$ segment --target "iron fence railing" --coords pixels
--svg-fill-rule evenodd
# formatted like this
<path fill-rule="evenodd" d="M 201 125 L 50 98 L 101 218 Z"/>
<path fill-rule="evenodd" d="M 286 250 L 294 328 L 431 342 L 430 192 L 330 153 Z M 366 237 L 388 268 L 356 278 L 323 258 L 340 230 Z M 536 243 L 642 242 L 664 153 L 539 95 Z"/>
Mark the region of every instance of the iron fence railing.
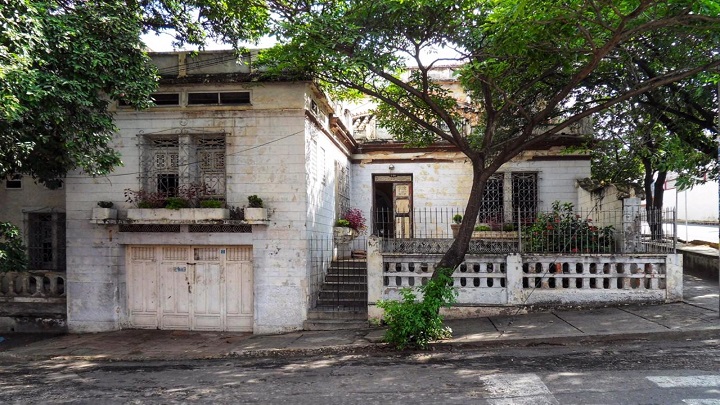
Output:
<path fill-rule="evenodd" d="M 472 254 L 489 253 L 556 253 L 579 254 L 608 253 L 666 253 L 675 251 L 677 240 L 675 212 L 671 209 L 651 211 L 636 207 L 622 211 L 573 209 L 571 205 L 556 204 L 551 211 L 518 212 L 490 222 L 481 223 L 476 221 L 468 252 Z M 395 219 L 392 210 L 380 209 L 373 211 L 372 233 L 383 238 L 383 252 L 441 254 L 449 248 L 459 229 L 456 219 L 465 213 L 459 207 L 420 207 Z"/>
<path fill-rule="evenodd" d="M 366 236 L 360 236 L 347 243 L 339 243 L 330 235 L 316 235 L 310 238 L 311 267 L 310 288 L 310 300 L 311 308 L 327 311 L 367 311 L 367 277 L 366 250 L 367 240 Z"/>

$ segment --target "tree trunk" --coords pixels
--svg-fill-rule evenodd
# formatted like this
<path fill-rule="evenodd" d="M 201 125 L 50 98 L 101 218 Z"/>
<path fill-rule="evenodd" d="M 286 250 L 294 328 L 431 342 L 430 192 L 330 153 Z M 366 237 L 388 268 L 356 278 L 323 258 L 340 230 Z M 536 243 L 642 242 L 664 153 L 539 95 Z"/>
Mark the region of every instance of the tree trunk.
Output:
<path fill-rule="evenodd" d="M 446 275 L 451 275 L 453 270 L 463 262 L 468 249 L 470 240 L 472 236 L 481 205 L 481 201 L 487 180 L 492 173 L 487 170 L 483 169 L 482 161 L 477 162 L 473 161 L 473 181 L 466 208 L 457 236 L 448 250 L 437 265 L 432 277 L 435 278 L 440 274 L 441 270 L 446 270 Z"/>
<path fill-rule="evenodd" d="M 657 179 L 653 179 L 654 172 L 651 167 L 651 162 L 647 159 L 643 159 L 643 164 L 645 168 L 644 189 L 646 200 L 646 214 L 652 240 L 661 240 L 663 237 L 663 231 L 662 227 L 663 223 L 662 213 L 664 194 L 664 185 L 668 171 L 659 171 L 657 175 Z"/>

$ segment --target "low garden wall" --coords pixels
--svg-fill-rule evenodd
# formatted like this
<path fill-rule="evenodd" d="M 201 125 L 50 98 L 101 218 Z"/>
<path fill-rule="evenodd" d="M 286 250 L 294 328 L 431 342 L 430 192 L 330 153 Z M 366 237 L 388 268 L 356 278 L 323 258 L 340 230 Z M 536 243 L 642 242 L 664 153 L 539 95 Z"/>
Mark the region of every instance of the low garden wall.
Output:
<path fill-rule="evenodd" d="M 0 331 L 7 332 L 63 332 L 67 331 L 66 320 L 66 294 L 65 290 L 66 280 L 65 273 L 48 271 L 27 271 L 25 272 L 8 272 L 0 273 Z"/>
<path fill-rule="evenodd" d="M 649 302 L 674 302 L 682 300 L 682 256 L 674 254 L 556 254 L 487 254 L 466 256 L 465 262 L 456 269 L 452 276 L 454 285 L 458 290 L 457 304 L 453 307 L 458 315 L 482 314 L 476 308 L 493 307 L 488 312 L 497 314 L 497 307 L 514 308 L 529 306 L 593 306 L 609 304 Z M 384 253 L 381 250 L 382 243 L 379 238 L 371 237 L 368 242 L 368 300 L 370 317 L 379 317 L 383 313 L 375 305 L 380 299 L 398 299 L 400 288 L 420 286 L 430 278 L 441 255 L 421 254 Z"/>

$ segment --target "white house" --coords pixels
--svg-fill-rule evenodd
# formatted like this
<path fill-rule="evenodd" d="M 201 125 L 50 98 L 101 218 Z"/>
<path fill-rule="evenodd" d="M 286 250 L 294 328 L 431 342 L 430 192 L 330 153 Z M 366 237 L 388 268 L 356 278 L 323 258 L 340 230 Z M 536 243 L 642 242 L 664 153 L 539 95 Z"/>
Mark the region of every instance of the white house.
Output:
<path fill-rule="evenodd" d="M 62 191 L 35 193 L 33 184 L 24 178 L 18 190 L 9 178 L 0 192 L 1 218 L 19 224 L 30 242 L 39 231 L 31 225 L 37 213 L 49 213 L 51 242 L 51 262 L 63 261 L 58 248 L 63 246 L 66 266 L 52 269 L 66 272 L 67 326 L 73 333 L 133 328 L 246 331 L 270 333 L 302 329 L 318 297 L 318 264 L 326 272 L 332 249 L 312 247 L 315 239 L 331 237 L 333 224 L 343 211 L 356 206 L 370 219 L 370 233 L 388 237 L 410 238 L 429 231 L 427 225 L 417 225 L 416 209 L 464 208 L 471 181 L 471 166 L 460 152 L 447 145 L 410 149 L 377 134 L 371 114 L 352 118 L 347 110 L 332 102 L 309 80 L 288 79 L 268 81 L 253 66 L 249 55 L 238 60 L 230 51 L 214 51 L 191 55 L 183 52 L 152 54 L 162 76 L 154 107 L 141 112 L 121 105 L 113 106 L 118 131 L 113 143 L 124 164 L 106 177 L 93 178 L 78 172 L 67 175 Z M 590 160 L 586 154 L 560 154 L 564 144 L 575 142 L 577 130 L 521 155 L 501 168 L 489 184 L 483 213 L 511 222 L 516 208 L 544 210 L 555 200 L 578 202 L 575 180 L 590 176 Z M 169 210 L 165 209 L 137 210 L 136 203 L 126 201 L 125 189 L 141 200 L 136 192 L 178 194 L 192 186 L 203 185 L 198 199 L 220 201 L 226 209 Z M 249 195 L 261 197 L 267 210 L 267 219 L 239 219 L 230 208 L 247 206 Z M 116 212 L 95 210 L 99 201 L 111 201 Z M 387 210 L 382 220 L 372 212 Z M 32 194 L 43 201 L 27 199 Z"/>

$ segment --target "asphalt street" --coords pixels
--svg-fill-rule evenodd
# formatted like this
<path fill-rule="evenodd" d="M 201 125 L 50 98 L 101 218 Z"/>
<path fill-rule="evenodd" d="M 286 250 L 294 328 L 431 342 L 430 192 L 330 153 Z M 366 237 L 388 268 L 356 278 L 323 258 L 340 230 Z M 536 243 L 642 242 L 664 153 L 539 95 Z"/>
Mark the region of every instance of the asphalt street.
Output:
<path fill-rule="evenodd" d="M 403 403 L 426 404 L 688 404 L 702 405 L 720 404 L 720 340 L 683 340 L 607 342 L 591 344 L 544 344 L 529 346 L 507 346 L 490 349 L 460 350 L 451 348 L 429 352 L 378 353 L 292 357 L 236 358 L 209 360 L 117 362 L 77 360 L 52 360 L 6 364 L 0 370 L 0 403 L 38 404 L 55 403 L 86 404 L 143 403 L 384 404 Z"/>

